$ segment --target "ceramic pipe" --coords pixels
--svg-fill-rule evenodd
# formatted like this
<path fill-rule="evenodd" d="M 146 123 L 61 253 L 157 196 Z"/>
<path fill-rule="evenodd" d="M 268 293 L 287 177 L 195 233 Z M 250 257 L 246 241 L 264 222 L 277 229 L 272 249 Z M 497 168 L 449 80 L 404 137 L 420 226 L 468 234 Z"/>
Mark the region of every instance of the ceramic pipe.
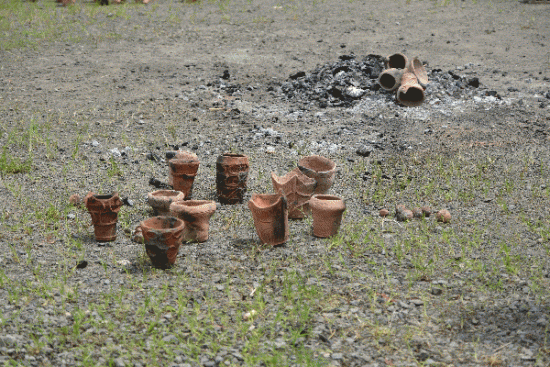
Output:
<path fill-rule="evenodd" d="M 396 89 L 400 86 L 402 76 L 404 72 L 404 69 L 389 68 L 385 70 L 379 75 L 378 82 L 382 88 L 388 91 L 392 91 Z"/>
<path fill-rule="evenodd" d="M 399 69 L 406 69 L 409 63 L 408 59 L 404 54 L 400 53 L 396 53 L 386 57 L 384 60 L 385 62 L 385 67 L 388 69 L 394 68 Z"/>
<path fill-rule="evenodd" d="M 417 77 L 413 73 L 409 72 L 405 72 L 401 79 L 401 85 L 397 91 L 397 100 L 402 104 L 409 107 L 413 107 L 418 106 L 423 103 L 425 97 L 424 90 L 418 82 Z"/>

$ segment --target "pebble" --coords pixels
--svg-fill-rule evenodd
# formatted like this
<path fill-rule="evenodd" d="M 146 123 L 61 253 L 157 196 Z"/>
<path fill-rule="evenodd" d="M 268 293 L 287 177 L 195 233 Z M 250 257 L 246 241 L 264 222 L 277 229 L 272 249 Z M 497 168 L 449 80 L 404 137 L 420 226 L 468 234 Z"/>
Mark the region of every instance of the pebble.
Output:
<path fill-rule="evenodd" d="M 444 209 L 442 209 L 436 213 L 436 218 L 438 222 L 447 223 L 449 223 L 451 220 L 451 215 L 448 210 Z"/>

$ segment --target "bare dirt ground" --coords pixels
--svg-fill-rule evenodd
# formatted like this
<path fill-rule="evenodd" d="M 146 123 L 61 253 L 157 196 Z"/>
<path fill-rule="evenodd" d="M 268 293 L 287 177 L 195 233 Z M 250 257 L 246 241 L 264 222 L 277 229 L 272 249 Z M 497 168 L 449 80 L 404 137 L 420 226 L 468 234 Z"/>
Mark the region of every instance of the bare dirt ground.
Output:
<path fill-rule="evenodd" d="M 159 0 L 149 5 L 125 4 L 123 14 L 113 5 L 91 17 L 69 7 L 55 10 L 58 17 L 70 14 L 82 27 L 80 41 L 46 42 L 35 47 L 0 51 L 0 144 L 10 157 L 33 160 L 30 173 L 2 173 L 0 181 L 0 265 L 3 269 L 0 291 L 0 361 L 15 365 L 330 365 L 343 366 L 384 365 L 549 365 L 550 187 L 550 5 L 502 1 L 247 1 L 178 3 Z M 215 160 L 222 152 L 239 151 L 251 157 L 249 193 L 271 191 L 270 173 L 284 174 L 303 156 L 316 153 L 333 159 L 340 168 L 332 192 L 345 198 L 348 208 L 341 237 L 327 241 L 312 237 L 308 220 L 291 222 L 291 242 L 273 249 L 260 246 L 246 205 L 220 206 L 211 223 L 211 238 L 204 244 L 182 246 L 177 268 L 169 273 L 151 269 L 140 244 L 132 242 L 130 233 L 150 212 L 145 200 L 151 177 L 166 183 L 165 152 L 179 148 L 196 152 L 202 162 L 193 197 L 215 200 Z M 369 55 L 385 56 L 397 52 L 422 59 L 431 78 L 424 105 L 412 109 L 397 105 L 392 94 L 373 88 L 345 105 L 325 105 L 319 99 L 332 100 L 326 91 L 338 84 L 335 69 L 343 63 L 357 65 Z M 103 247 L 94 242 L 87 212 L 67 206 L 69 195 L 117 191 L 132 205 L 124 206 L 117 241 Z M 449 209 L 452 223 L 381 221 L 377 211 L 400 204 Z M 315 85 L 307 77 L 325 68 L 332 77 Z M 256 308 L 261 316 L 251 323 L 242 322 L 242 312 Z M 318 97 L 291 92 L 319 88 Z M 84 260 L 88 265 L 81 270 L 74 267 Z M 97 6 L 82 2 L 74 7 Z"/>

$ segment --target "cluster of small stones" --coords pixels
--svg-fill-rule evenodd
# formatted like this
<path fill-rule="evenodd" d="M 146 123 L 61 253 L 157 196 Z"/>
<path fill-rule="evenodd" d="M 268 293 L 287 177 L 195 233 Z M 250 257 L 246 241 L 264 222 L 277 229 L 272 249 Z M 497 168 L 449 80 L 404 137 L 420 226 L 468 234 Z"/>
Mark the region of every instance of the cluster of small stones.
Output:
<path fill-rule="evenodd" d="M 429 217 L 433 212 L 431 208 L 427 206 L 420 207 L 416 207 L 411 210 L 406 208 L 404 204 L 398 204 L 395 208 L 395 220 L 403 222 L 408 221 L 414 219 L 421 219 Z M 444 223 L 449 223 L 451 220 L 451 215 L 447 209 L 441 209 L 435 213 L 436 221 Z M 389 209 L 384 208 L 380 210 L 379 215 L 385 219 L 390 213 Z"/>

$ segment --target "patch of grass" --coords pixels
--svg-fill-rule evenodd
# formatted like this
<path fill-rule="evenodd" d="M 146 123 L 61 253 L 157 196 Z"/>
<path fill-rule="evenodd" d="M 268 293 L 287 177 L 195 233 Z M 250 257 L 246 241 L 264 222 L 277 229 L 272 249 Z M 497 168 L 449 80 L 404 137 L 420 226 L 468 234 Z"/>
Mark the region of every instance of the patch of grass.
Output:
<path fill-rule="evenodd" d="M 28 173 L 31 171 L 33 162 L 32 158 L 23 159 L 11 156 L 8 151 L 8 149 L 5 145 L 2 150 L 2 154 L 0 156 L 0 174 L 9 174 Z"/>

